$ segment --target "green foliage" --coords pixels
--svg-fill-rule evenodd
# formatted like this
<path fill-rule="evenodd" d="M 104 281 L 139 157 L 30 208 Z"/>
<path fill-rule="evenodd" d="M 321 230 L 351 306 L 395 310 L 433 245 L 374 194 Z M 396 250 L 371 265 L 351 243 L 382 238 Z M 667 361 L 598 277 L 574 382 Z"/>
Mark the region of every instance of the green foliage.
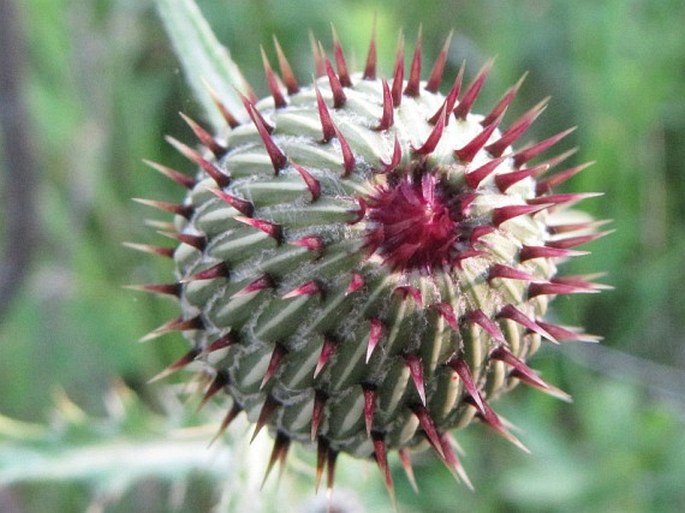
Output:
<path fill-rule="evenodd" d="M 105 401 L 108 412 L 106 416 L 94 418 L 83 412 L 62 393 L 57 394 L 49 425 L 36 425 L 0 417 L 0 483 L 16 487 L 20 496 L 29 498 L 37 511 L 43 510 L 48 503 L 53 511 L 90 511 L 108 505 L 107 511 L 124 511 L 128 508 L 137 509 L 136 498 L 144 504 L 154 498 L 166 506 L 152 508 L 146 507 L 146 511 L 194 511 L 183 504 L 187 501 L 186 488 L 192 492 L 195 505 L 206 494 L 204 509 L 208 509 L 219 497 L 218 489 L 213 489 L 217 481 L 231 475 L 234 463 L 229 452 L 223 447 L 210 452 L 207 448 L 206 432 L 184 429 L 179 423 L 184 418 L 172 412 L 166 412 L 165 419 L 153 413 L 119 383 L 109 391 Z M 146 500 L 143 494 L 151 494 Z"/>
<path fill-rule="evenodd" d="M 276 34 L 302 80 L 311 75 L 307 28 L 329 45 L 329 22 L 333 20 L 344 46 L 363 62 L 374 13 L 377 17 L 381 70 L 387 77 L 400 26 L 411 42 L 422 22 L 426 56 L 434 58 L 448 30 L 457 30 L 446 76 L 453 76 L 464 57 L 471 77 L 487 56 L 498 55 L 481 104 L 490 104 L 526 70 L 530 71 L 513 114 L 550 93 L 554 100 L 530 132 L 538 138 L 578 124 L 568 144 L 581 146 L 574 163 L 595 159 L 598 163 L 569 183 L 567 190 L 599 190 L 606 196 L 586 202 L 598 217 L 614 219 L 615 235 L 590 245 L 593 255 L 573 263 L 573 270 L 606 269 L 615 291 L 577 301 L 555 303 L 557 317 L 605 337 L 604 345 L 636 357 L 637 366 L 607 365 L 582 348 L 547 348 L 533 362 L 549 380 L 573 394 L 576 402 L 569 406 L 524 389 L 496 406 L 523 431 L 519 436 L 534 452 L 529 457 L 479 429 L 457 434 L 466 452 L 462 460 L 477 490 L 473 495 L 430 458 L 415 458 L 420 495 L 413 495 L 396 460 L 392 462 L 402 511 L 451 512 L 680 512 L 685 504 L 683 422 L 685 353 L 683 349 L 685 222 L 683 178 L 685 171 L 685 93 L 682 74 L 685 58 L 681 29 L 685 6 L 679 0 L 470 2 L 449 0 L 369 3 L 358 0 L 279 2 L 264 0 L 207 0 L 200 3 L 209 23 L 260 95 L 266 93 L 261 71 L 259 44 L 272 56 L 271 35 Z M 176 111 L 205 117 L 187 87 L 152 1 L 117 0 L 86 2 L 28 0 L 20 3 L 29 51 L 26 90 L 38 155 L 40 186 L 36 191 L 44 236 L 29 280 L 0 328 L 0 500 L 13 499 L 18 511 L 209 511 L 218 501 L 223 511 L 241 511 L 235 486 L 225 492 L 231 458 L 242 458 L 239 441 L 245 431 L 230 429 L 232 444 L 204 452 L 221 412 L 208 411 L 203 418 L 156 412 L 167 385 L 144 383 L 182 351 L 184 341 L 170 336 L 146 346 L 134 341 L 175 314 L 175 306 L 122 289 L 120 285 L 168 280 L 169 267 L 121 247 L 123 241 L 166 243 L 138 221 L 151 214 L 147 208 L 130 202 L 130 196 L 177 200 L 181 192 L 140 164 L 144 157 L 187 170 L 187 166 L 161 142 L 163 133 L 190 138 Z M 239 482 L 252 482 L 244 499 L 266 511 L 305 511 L 311 478 L 311 455 L 301 454 L 290 463 L 278 490 L 273 475 L 261 496 L 257 491 L 269 449 Z M 367 511 L 390 510 L 377 469 L 341 460 L 340 489 L 355 490 Z M 127 399 L 124 415 L 115 420 L 102 401 L 119 378 L 144 399 Z M 74 416 L 54 416 L 53 392 L 62 388 L 88 415 L 64 401 Z M 161 445 L 169 449 L 168 460 L 123 460 L 127 450 L 142 455 Z M 226 82 L 239 83 L 239 75 L 227 70 Z M 79 468 L 72 463 L 85 454 L 89 465 Z M 183 430 L 191 423 L 213 429 Z M 284 490 L 299 492 L 290 500 Z"/>
<path fill-rule="evenodd" d="M 236 92 L 247 93 L 245 79 L 230 55 L 229 51 L 220 45 L 196 4 L 190 0 L 157 0 L 158 8 L 171 42 L 184 69 L 186 77 L 193 90 L 194 96 L 199 99 L 203 107 L 204 115 L 211 120 L 212 124 L 217 130 L 223 127 L 225 123 L 213 102 L 207 86 L 215 90 L 231 112 L 241 112 L 241 102 Z"/>

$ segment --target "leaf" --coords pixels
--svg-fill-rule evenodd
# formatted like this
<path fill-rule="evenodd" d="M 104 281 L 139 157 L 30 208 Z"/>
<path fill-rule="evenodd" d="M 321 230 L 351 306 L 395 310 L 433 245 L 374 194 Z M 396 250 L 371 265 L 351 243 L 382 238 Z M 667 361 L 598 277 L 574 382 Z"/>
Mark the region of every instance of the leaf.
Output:
<path fill-rule="evenodd" d="M 228 109 L 239 119 L 244 116 L 242 104 L 236 90 L 246 95 L 249 88 L 243 75 L 231 57 L 229 50 L 220 44 L 194 0 L 157 0 L 157 5 L 166 30 L 180 61 L 186 77 L 204 111 L 208 120 L 216 130 L 224 127 L 226 123 L 214 103 L 205 84 L 209 84 L 216 92 Z"/>
<path fill-rule="evenodd" d="M 164 423 L 129 389 L 123 383 L 115 382 L 104 400 L 108 416 L 92 417 L 82 410 L 60 389 L 54 393 L 55 406 L 49 425 L 31 424 L 0 415 L 0 487 L 21 483 L 55 482 L 63 485 L 78 483 L 85 484 L 105 494 L 117 494 L 129 489 L 147 477 L 172 482 L 185 482 L 191 475 L 200 473 L 217 480 L 234 475 L 234 461 L 231 448 L 225 445 L 216 445 L 210 449 L 207 442 L 213 431 L 213 426 L 187 428 L 184 417 L 170 417 Z"/>

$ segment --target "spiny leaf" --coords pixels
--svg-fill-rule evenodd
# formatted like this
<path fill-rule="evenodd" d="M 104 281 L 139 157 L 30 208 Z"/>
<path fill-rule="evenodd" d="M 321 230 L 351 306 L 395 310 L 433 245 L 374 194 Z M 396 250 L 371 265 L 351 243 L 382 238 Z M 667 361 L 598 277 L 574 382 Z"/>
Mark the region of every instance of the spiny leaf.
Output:
<path fill-rule="evenodd" d="M 209 25 L 203 16 L 194 0 L 157 0 L 157 6 L 169 37 L 179 58 L 187 79 L 194 92 L 197 99 L 204 109 L 207 118 L 216 130 L 224 126 L 225 122 L 221 114 L 216 107 L 207 88 L 203 83 L 204 79 L 218 94 L 231 112 L 243 113 L 242 105 L 235 89 L 246 94 L 249 88 L 245 79 L 237 65 L 232 59 L 229 50 L 219 43 Z"/>

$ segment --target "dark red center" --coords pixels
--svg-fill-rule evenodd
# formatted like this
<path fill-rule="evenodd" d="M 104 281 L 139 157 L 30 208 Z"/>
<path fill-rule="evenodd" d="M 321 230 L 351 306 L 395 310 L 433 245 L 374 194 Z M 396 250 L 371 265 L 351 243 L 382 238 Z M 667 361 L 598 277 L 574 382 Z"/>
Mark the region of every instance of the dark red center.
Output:
<path fill-rule="evenodd" d="M 392 269 L 397 271 L 414 269 L 429 271 L 452 261 L 460 231 L 458 222 L 450 206 L 449 197 L 437 178 L 430 174 L 425 174 L 419 178 L 403 177 L 396 183 L 378 188 L 369 200 L 367 214 L 372 226 L 367 234 L 367 247 L 381 256 Z"/>

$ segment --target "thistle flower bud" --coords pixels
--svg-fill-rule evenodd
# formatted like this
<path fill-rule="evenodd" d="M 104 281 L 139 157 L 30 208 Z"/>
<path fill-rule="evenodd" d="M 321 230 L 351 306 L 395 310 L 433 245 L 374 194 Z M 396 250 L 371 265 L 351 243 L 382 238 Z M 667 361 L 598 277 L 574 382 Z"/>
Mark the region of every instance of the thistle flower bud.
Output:
<path fill-rule="evenodd" d="M 181 330 L 192 347 L 162 375 L 199 361 L 212 376 L 204 397 L 222 396 L 227 412 L 222 431 L 243 411 L 254 425 L 254 436 L 266 426 L 275 440 L 269 468 L 284 460 L 293 442 L 317 450 L 317 482 L 326 470 L 330 487 L 338 453 L 376 460 L 389 489 L 393 488 L 387 454 L 395 450 L 411 477 L 410 451 L 427 446 L 464 482 L 469 482 L 456 454 L 450 432 L 476 419 L 517 445 L 523 447 L 490 406 L 491 400 L 520 382 L 564 399 L 568 395 L 543 380 L 526 362 L 544 341 L 597 340 L 577 330 L 543 321 L 549 302 L 556 295 L 597 292 L 603 287 L 584 277 L 557 275 L 560 262 L 586 253 L 575 248 L 602 235 L 593 219 L 568 207 L 592 195 L 557 193 L 555 188 L 585 166 L 558 170 L 569 152 L 530 164 L 573 131 L 568 130 L 519 149 L 518 141 L 548 104 L 545 99 L 513 121 L 504 121 L 521 83 L 517 82 L 485 116 L 471 111 L 493 63 L 488 61 L 469 85 L 462 84 L 463 66 L 446 95 L 439 92 L 449 39 L 423 82 L 420 38 L 407 69 L 401 45 L 389 80 L 378 77 L 374 39 L 362 73 L 352 73 L 335 34 L 331 61 L 322 46 L 314 46 L 316 76 L 311 84 L 299 84 L 278 44 L 279 77 L 261 50 L 270 97 L 257 101 L 249 95 L 241 97 L 245 113 L 231 113 L 217 93 L 212 93 L 227 129 L 214 135 L 183 115 L 201 147 L 197 149 L 172 139 L 168 140 L 199 169 L 193 178 L 155 163 L 153 167 L 188 190 L 181 205 L 147 200 L 143 203 L 174 214 L 174 230 L 166 234 L 179 243 L 175 250 L 140 245 L 139 249 L 173 258 L 177 280 L 168 284 L 141 286 L 142 290 L 178 297 L 182 315 L 150 333 L 146 339 Z"/>

